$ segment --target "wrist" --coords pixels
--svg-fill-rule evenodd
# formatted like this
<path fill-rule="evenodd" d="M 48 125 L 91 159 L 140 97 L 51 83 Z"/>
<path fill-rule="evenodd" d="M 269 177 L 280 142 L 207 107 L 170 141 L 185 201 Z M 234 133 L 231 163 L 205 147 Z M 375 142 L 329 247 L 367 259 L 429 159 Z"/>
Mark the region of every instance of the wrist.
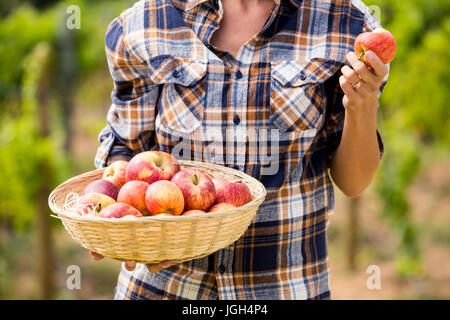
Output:
<path fill-rule="evenodd" d="M 130 159 L 130 158 L 125 156 L 119 155 L 115 156 L 112 156 L 108 157 L 106 164 L 108 166 L 115 162 L 120 161 L 127 161 L 127 163 Z"/>
<path fill-rule="evenodd" d="M 345 122 L 351 125 L 364 128 L 371 127 L 375 127 L 376 129 L 377 117 L 378 104 L 376 101 L 375 103 L 367 104 L 362 107 L 358 108 L 347 108 L 345 112 Z"/>

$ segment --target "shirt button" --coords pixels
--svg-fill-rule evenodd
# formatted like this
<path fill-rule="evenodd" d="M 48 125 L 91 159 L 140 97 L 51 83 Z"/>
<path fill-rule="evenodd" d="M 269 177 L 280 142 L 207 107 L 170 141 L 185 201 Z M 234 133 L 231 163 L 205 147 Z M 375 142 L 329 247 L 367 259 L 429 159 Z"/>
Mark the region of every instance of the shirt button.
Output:
<path fill-rule="evenodd" d="M 235 75 L 237 79 L 241 79 L 243 76 L 242 72 L 239 70 L 238 70 Z"/>
<path fill-rule="evenodd" d="M 173 77 L 175 78 L 179 78 L 180 76 L 179 72 L 176 70 L 174 70 L 172 74 Z"/>
<path fill-rule="evenodd" d="M 304 71 L 303 70 L 300 74 L 300 79 L 302 80 L 306 80 L 307 77 Z"/>
<path fill-rule="evenodd" d="M 239 116 L 238 115 L 234 115 L 233 119 L 233 123 L 236 125 L 239 125 L 240 121 L 241 121 Z"/>
<path fill-rule="evenodd" d="M 221 274 L 225 273 L 226 269 L 227 268 L 223 265 L 220 265 L 218 269 L 219 273 Z"/>

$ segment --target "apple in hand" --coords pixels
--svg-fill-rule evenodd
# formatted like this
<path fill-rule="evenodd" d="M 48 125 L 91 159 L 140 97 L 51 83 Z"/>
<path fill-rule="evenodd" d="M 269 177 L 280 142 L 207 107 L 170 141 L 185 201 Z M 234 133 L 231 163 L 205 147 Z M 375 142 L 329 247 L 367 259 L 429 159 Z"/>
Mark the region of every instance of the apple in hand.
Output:
<path fill-rule="evenodd" d="M 159 151 L 147 151 L 138 154 L 131 159 L 127 167 L 126 176 L 127 181 L 137 180 L 146 182 L 150 184 L 159 180 L 169 180 L 180 170 L 180 166 L 175 157 L 168 153 Z"/>
<path fill-rule="evenodd" d="M 120 160 L 122 161 L 116 161 L 111 164 L 106 168 L 105 169 L 102 178 L 111 182 L 115 184 L 120 188 L 126 183 L 126 172 L 128 164 L 128 162 L 126 161 Z"/>
<path fill-rule="evenodd" d="M 361 34 L 355 39 L 354 46 L 354 50 L 359 59 L 365 63 L 366 65 L 370 66 L 365 56 L 365 51 L 370 51 L 376 54 L 384 64 L 390 63 L 394 58 L 396 54 L 397 48 L 395 39 L 392 34 L 388 31 L 382 28 L 378 28 L 371 32 L 366 32 Z"/>
<path fill-rule="evenodd" d="M 166 213 L 178 216 L 181 215 L 184 210 L 184 199 L 183 194 L 179 188 L 176 184 L 170 181 L 164 180 L 160 180 L 151 184 L 147 189 L 145 198 L 148 211 L 152 215 L 156 215 L 162 213 Z"/>
<path fill-rule="evenodd" d="M 130 181 L 124 184 L 120 190 L 117 198 L 117 202 L 124 203 L 128 204 L 139 210 L 143 215 L 149 215 L 146 204 L 145 198 L 147 189 L 150 185 L 148 183 L 141 181 Z"/>
<path fill-rule="evenodd" d="M 102 218 L 121 218 L 125 216 L 132 215 L 137 217 L 141 217 L 143 216 L 141 212 L 135 208 L 125 203 L 116 203 L 114 204 L 109 206 L 100 211 L 99 215 L 98 216 Z"/>
<path fill-rule="evenodd" d="M 90 193 L 99 193 L 104 194 L 116 200 L 119 192 L 119 187 L 115 184 L 107 180 L 101 179 L 95 181 L 91 183 L 86 187 L 82 193 L 82 195 Z"/>
<path fill-rule="evenodd" d="M 100 193 L 91 192 L 83 195 L 79 198 L 76 207 L 76 212 L 81 215 L 85 215 L 94 214 L 96 217 L 100 211 L 105 208 L 117 202 L 114 199 L 104 194 Z"/>
<path fill-rule="evenodd" d="M 214 205 L 208 210 L 208 213 L 211 213 L 219 211 L 224 211 L 229 210 L 237 207 L 232 204 L 228 203 L 218 203 Z"/>
<path fill-rule="evenodd" d="M 180 171 L 170 180 L 179 187 L 183 194 L 185 203 L 184 204 L 185 210 L 193 210 L 195 209 L 205 211 L 214 203 L 216 196 L 215 186 L 212 180 L 200 169 L 188 168 Z"/>
<path fill-rule="evenodd" d="M 199 210 L 189 210 L 187 211 L 186 211 L 182 214 L 183 216 L 194 215 L 201 215 L 206 213 L 205 211 Z"/>
<path fill-rule="evenodd" d="M 241 182 L 234 183 L 230 182 L 225 179 L 220 177 L 217 177 L 213 179 L 216 191 L 216 198 L 215 203 L 227 203 L 232 204 L 237 207 L 243 206 L 244 205 L 252 200 L 251 192 L 246 184 Z"/>

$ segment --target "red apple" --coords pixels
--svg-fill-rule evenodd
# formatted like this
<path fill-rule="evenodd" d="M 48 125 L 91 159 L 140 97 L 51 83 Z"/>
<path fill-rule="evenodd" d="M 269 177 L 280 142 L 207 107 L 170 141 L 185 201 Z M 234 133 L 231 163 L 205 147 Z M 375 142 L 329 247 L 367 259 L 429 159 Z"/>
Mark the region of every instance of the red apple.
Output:
<path fill-rule="evenodd" d="M 126 183 L 126 172 L 128 164 L 128 162 L 126 161 L 115 161 L 106 168 L 105 169 L 102 178 L 111 182 L 115 184 L 120 188 Z"/>
<path fill-rule="evenodd" d="M 76 212 L 81 215 L 85 215 L 94 214 L 96 217 L 100 211 L 105 208 L 117 202 L 114 199 L 104 194 L 98 193 L 88 193 L 81 196 L 78 200 L 76 207 Z"/>
<path fill-rule="evenodd" d="M 208 177 L 212 180 L 213 178 L 214 180 L 214 176 L 210 173 L 206 171 L 199 169 L 200 170 Z"/>
<path fill-rule="evenodd" d="M 132 215 L 137 217 L 141 217 L 143 216 L 141 212 L 135 208 L 125 203 L 117 203 L 107 207 L 100 211 L 99 216 L 99 217 L 104 218 L 121 218 L 125 216 Z"/>
<path fill-rule="evenodd" d="M 228 203 L 232 204 L 237 207 L 243 206 L 244 205 L 252 200 L 251 192 L 246 184 L 241 182 L 234 183 L 230 182 L 225 179 L 220 177 L 217 177 L 213 179 L 216 191 L 216 198 L 215 203 Z"/>
<path fill-rule="evenodd" d="M 196 209 L 205 211 L 214 203 L 216 196 L 215 186 L 212 180 L 201 170 L 192 168 L 180 170 L 174 177 L 170 180 L 177 185 L 183 193 L 184 199 L 184 206 L 185 210 L 192 210 Z"/>
<path fill-rule="evenodd" d="M 365 51 L 370 51 L 376 54 L 384 64 L 390 63 L 394 58 L 396 54 L 397 48 L 396 42 L 394 37 L 390 32 L 382 28 L 378 28 L 371 32 L 366 32 L 361 34 L 355 39 L 354 46 L 354 50 L 359 59 L 363 61 L 366 65 L 370 66 L 365 56 Z"/>
<path fill-rule="evenodd" d="M 153 183 L 148 187 L 145 198 L 146 202 L 147 208 L 151 215 L 156 215 L 162 213 L 167 213 L 178 216 L 184 211 L 184 201 L 183 194 L 177 185 L 170 181 L 165 180 L 161 180 Z"/>
<path fill-rule="evenodd" d="M 182 214 L 183 216 L 194 215 L 200 215 L 205 214 L 205 211 L 199 210 L 189 210 L 187 211 L 186 211 Z"/>
<path fill-rule="evenodd" d="M 180 166 L 175 157 L 168 153 L 159 151 L 146 151 L 137 155 L 131 159 L 127 167 L 126 176 L 127 181 L 137 180 L 146 182 L 150 184 L 159 180 L 169 180 L 180 170 Z"/>
<path fill-rule="evenodd" d="M 214 205 L 208 210 L 208 213 L 211 213 L 221 211 L 226 211 L 237 207 L 232 204 L 228 203 L 219 203 Z"/>
<path fill-rule="evenodd" d="M 119 187 L 115 184 L 107 180 L 101 179 L 93 182 L 88 185 L 84 190 L 82 194 L 86 194 L 96 192 L 94 193 L 99 193 L 104 194 L 116 200 L 119 192 Z"/>
<path fill-rule="evenodd" d="M 143 215 L 149 215 L 146 204 L 145 198 L 147 189 L 150 185 L 148 183 L 141 181 L 130 181 L 123 185 L 119 192 L 117 199 L 117 202 L 124 203 L 128 204 L 139 210 Z"/>

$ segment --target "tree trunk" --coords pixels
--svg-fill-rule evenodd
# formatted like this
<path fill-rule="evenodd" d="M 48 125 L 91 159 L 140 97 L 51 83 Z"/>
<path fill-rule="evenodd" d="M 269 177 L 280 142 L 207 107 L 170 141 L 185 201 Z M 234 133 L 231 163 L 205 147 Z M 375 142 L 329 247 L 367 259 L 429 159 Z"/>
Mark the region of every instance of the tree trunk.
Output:
<path fill-rule="evenodd" d="M 49 183 L 53 180 L 51 178 L 52 172 L 49 163 L 43 162 L 40 167 L 45 178 L 41 183 L 38 194 L 37 219 L 38 231 L 38 248 L 40 295 L 40 299 L 52 299 L 54 294 L 53 275 L 54 270 L 53 265 L 53 251 L 51 235 L 51 229 L 48 202 L 48 196 L 51 192 Z M 50 134 L 50 130 L 48 121 L 49 117 L 48 95 L 49 85 L 48 63 L 49 57 L 44 58 L 45 64 L 42 68 L 41 78 L 39 82 L 37 97 L 37 108 L 39 119 L 39 135 L 43 138 L 48 138 Z"/>
<path fill-rule="evenodd" d="M 67 154 L 71 154 L 72 150 L 73 127 L 72 126 L 73 94 L 72 90 L 76 71 L 76 57 L 74 53 L 74 46 L 73 31 L 67 29 L 65 25 L 65 20 L 66 16 L 64 16 L 64 20 L 59 37 L 59 81 L 61 102 L 63 123 L 65 134 L 65 138 L 64 149 Z"/>

